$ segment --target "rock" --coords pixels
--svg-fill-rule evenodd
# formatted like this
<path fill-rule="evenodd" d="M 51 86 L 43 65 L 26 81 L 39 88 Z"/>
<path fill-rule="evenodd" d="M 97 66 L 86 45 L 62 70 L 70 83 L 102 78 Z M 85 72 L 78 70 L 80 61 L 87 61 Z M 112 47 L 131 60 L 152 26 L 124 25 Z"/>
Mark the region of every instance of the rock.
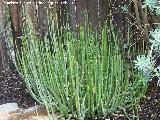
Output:
<path fill-rule="evenodd" d="M 47 116 L 48 114 L 46 109 L 44 108 L 46 107 L 38 106 L 33 106 L 35 107 L 31 107 L 27 109 L 25 109 L 17 113 L 15 113 L 11 114 L 10 119 L 17 120 L 23 119 L 24 120 L 25 119 L 30 120 L 32 116 L 38 116 L 36 117 L 41 116 Z"/>
<path fill-rule="evenodd" d="M 46 108 L 42 106 L 33 106 L 35 107 L 31 107 L 22 111 L 24 112 L 22 113 L 27 114 L 38 115 L 42 115 L 40 116 L 44 115 L 42 116 L 48 115 Z"/>
<path fill-rule="evenodd" d="M 4 104 L 0 105 L 0 114 L 3 113 L 8 113 L 16 111 L 20 109 L 21 108 L 19 108 L 17 103 L 6 103 L 8 104 Z"/>
<path fill-rule="evenodd" d="M 9 116 L 10 118 L 10 113 L 15 112 L 16 112 L 21 108 L 19 108 L 17 103 L 6 103 L 8 104 L 4 104 L 0 105 L 0 120 L 8 120 Z"/>
<path fill-rule="evenodd" d="M 44 108 L 46 107 L 39 106 L 29 107 L 31 108 L 25 109 L 21 109 L 19 108 L 17 103 L 8 103 L 6 104 L 0 105 L 0 120 L 49 120 L 48 114 L 46 109 Z"/>
<path fill-rule="evenodd" d="M 9 120 L 7 119 L 11 116 L 8 114 L 0 114 L 0 120 Z"/>

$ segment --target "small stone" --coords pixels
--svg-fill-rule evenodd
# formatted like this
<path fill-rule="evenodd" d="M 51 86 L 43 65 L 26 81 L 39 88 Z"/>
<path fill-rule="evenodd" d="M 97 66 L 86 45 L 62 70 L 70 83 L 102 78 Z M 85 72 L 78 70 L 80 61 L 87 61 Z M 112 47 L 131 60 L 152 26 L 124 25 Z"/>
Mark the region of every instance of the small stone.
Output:
<path fill-rule="evenodd" d="M 19 110 L 18 104 L 16 103 L 8 103 L 0 105 L 0 114 L 2 113 L 5 114 L 3 113 L 8 113 L 13 112 Z"/>
<path fill-rule="evenodd" d="M 27 109 L 21 109 L 19 108 L 17 103 L 9 103 L 1 105 L 0 106 L 0 120 L 49 120 L 48 112 L 47 111 L 45 107 L 41 106 L 37 106 L 31 107 Z"/>
<path fill-rule="evenodd" d="M 16 113 L 11 114 L 10 119 L 17 120 L 23 119 L 23 120 L 27 119 L 25 120 L 32 120 L 31 117 L 34 116 L 38 117 L 47 116 L 48 114 L 46 108 L 41 106 L 33 106 L 35 107 L 31 107 L 27 109 L 22 110 Z"/>
<path fill-rule="evenodd" d="M 11 115 L 9 114 L 12 113 L 16 113 L 19 109 L 18 104 L 16 103 L 6 103 L 8 104 L 4 104 L 0 105 L 0 120 L 11 120 L 9 119 Z"/>
<path fill-rule="evenodd" d="M 48 115 L 48 113 L 45 107 L 39 106 L 33 106 L 35 107 L 31 107 L 27 109 L 23 110 L 23 114 L 37 115 L 44 115 L 42 116 Z"/>

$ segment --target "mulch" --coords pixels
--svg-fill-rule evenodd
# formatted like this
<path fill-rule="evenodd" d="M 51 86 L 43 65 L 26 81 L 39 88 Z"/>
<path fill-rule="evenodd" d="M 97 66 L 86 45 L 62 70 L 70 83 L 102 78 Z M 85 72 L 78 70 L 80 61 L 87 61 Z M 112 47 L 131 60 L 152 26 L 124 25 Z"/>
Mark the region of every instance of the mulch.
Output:
<path fill-rule="evenodd" d="M 19 76 L 17 72 L 4 72 L 0 73 L 0 105 L 3 104 L 11 102 L 15 102 L 18 103 L 19 106 L 23 108 L 27 108 L 38 104 L 30 95 L 28 92 L 26 87 L 20 76 Z M 148 82 L 148 87 L 147 91 L 145 95 L 146 97 L 141 99 L 140 106 L 139 115 L 139 119 L 142 120 L 160 120 L 160 87 L 157 86 L 157 80 L 153 80 Z M 113 117 L 110 119 L 117 120 L 128 120 L 127 118 L 123 116 L 121 116 L 114 118 Z M 122 115 L 124 113 L 118 113 Z"/>
<path fill-rule="evenodd" d="M 148 89 L 146 93 L 146 98 L 141 99 L 140 105 L 141 107 L 141 111 L 139 112 L 140 120 L 160 120 L 160 88 L 157 84 L 157 80 L 151 80 L 153 81 L 149 81 L 148 85 Z"/>
<path fill-rule="evenodd" d="M 153 79 L 152 81 L 148 81 L 148 85 L 146 93 L 145 92 L 145 97 L 141 98 L 140 105 L 140 109 L 139 107 L 138 112 L 139 120 L 160 120 L 160 88 L 157 84 L 157 79 Z M 129 120 L 126 116 L 125 118 L 125 114 L 121 111 L 117 117 L 112 117 L 113 120 Z M 129 109 L 128 112 L 131 115 L 127 115 L 131 118 L 132 118 L 133 112 L 132 113 Z M 133 120 L 138 120 L 136 119 L 130 119 Z"/>
<path fill-rule="evenodd" d="M 19 107 L 24 108 L 26 108 L 37 105 L 38 103 L 32 98 L 27 90 L 27 89 L 24 82 L 23 82 L 21 78 L 18 74 L 17 72 L 12 72 L 12 73 L 10 72 L 4 71 L 0 73 L 0 105 L 2 104 L 16 102 L 14 103 L 18 103 Z"/>

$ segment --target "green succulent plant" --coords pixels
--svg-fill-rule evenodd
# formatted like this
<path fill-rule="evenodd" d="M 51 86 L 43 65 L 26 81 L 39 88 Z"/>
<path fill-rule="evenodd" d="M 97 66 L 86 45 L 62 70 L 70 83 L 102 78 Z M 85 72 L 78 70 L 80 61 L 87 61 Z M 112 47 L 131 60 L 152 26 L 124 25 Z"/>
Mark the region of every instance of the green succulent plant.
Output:
<path fill-rule="evenodd" d="M 143 75 L 148 81 L 150 78 L 150 76 L 153 70 L 153 68 L 151 60 L 149 56 L 142 55 L 138 55 L 140 56 L 137 56 L 137 58 L 134 62 L 135 64 L 135 68 L 139 68 L 137 69 L 142 73 L 140 74 L 144 74 Z"/>
<path fill-rule="evenodd" d="M 160 15 L 160 8 L 158 0 L 145 0 L 144 2 L 144 6 L 148 6 L 151 10 L 155 10 L 156 14 L 159 15 Z"/>
<path fill-rule="evenodd" d="M 143 55 L 136 57 L 138 58 L 134 61 L 135 63 L 135 68 L 137 68 L 141 73 L 142 71 L 142 73 L 146 79 L 149 79 L 149 77 L 151 81 L 153 76 L 157 76 L 159 78 L 158 82 L 159 84 L 160 78 L 160 66 L 156 67 L 155 68 L 157 56 L 159 57 L 160 55 L 160 28 L 157 24 L 157 26 L 154 30 L 150 32 L 150 36 L 151 38 L 149 40 L 151 44 L 149 54 L 148 53 L 147 57 Z M 160 6 L 160 5 L 159 5 L 157 0 L 145 0 L 144 4 L 145 3 L 150 9 L 151 7 L 151 10 L 158 10 L 154 12 L 156 12 L 156 13 L 160 12 L 159 10 Z"/>
<path fill-rule="evenodd" d="M 157 47 L 160 46 L 160 27 L 157 27 L 154 31 L 150 32 L 150 34 L 152 38 L 150 39 L 150 43 L 151 42 L 153 47 Z"/>
<path fill-rule="evenodd" d="M 48 109 L 48 111 L 52 113 L 56 111 L 60 111 L 61 115 L 67 118 L 75 116 L 78 120 L 83 120 L 86 118 L 92 118 L 96 115 L 102 117 L 111 113 L 119 108 L 128 109 L 126 108 L 137 106 L 140 99 L 144 94 L 146 89 L 146 82 L 142 76 L 138 74 L 134 73 L 133 74 L 134 77 L 132 82 L 129 82 L 128 75 L 128 68 L 123 59 L 121 51 L 118 42 L 118 38 L 112 27 L 106 24 L 104 28 L 100 31 L 101 35 L 101 42 L 98 42 L 98 36 L 91 28 L 85 29 L 81 26 L 79 33 L 75 36 L 69 27 L 62 28 L 64 32 L 63 36 L 65 41 L 62 44 L 60 35 L 57 34 L 61 32 L 58 28 L 58 32 L 52 31 L 50 42 L 45 35 L 43 42 L 36 38 L 33 31 L 29 26 L 25 28 L 27 32 L 25 32 L 22 39 L 23 43 L 22 50 L 22 56 L 18 55 L 18 69 L 25 81 L 28 89 L 32 96 L 34 98 L 39 102 L 45 105 Z M 26 35 L 28 37 L 26 40 Z"/>

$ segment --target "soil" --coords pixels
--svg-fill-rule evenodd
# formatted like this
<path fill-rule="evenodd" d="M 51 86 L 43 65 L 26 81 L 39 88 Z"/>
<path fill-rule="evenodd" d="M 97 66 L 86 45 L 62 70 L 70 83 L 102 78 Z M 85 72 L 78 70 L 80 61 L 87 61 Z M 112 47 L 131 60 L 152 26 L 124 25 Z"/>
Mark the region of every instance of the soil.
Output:
<path fill-rule="evenodd" d="M 148 85 L 148 89 L 146 93 L 146 98 L 141 99 L 140 106 L 141 106 L 140 117 L 141 120 L 160 120 L 160 87 L 158 87 L 157 82 L 157 80 L 151 80 L 153 81 L 149 81 Z"/>
<path fill-rule="evenodd" d="M 146 93 L 144 98 L 141 99 L 140 103 L 140 107 L 138 111 L 139 120 L 160 120 L 160 86 L 159 88 L 157 84 L 157 80 L 156 78 L 154 79 L 153 80 L 148 82 L 148 85 Z M 113 120 L 129 120 L 126 116 L 125 118 L 125 114 L 121 111 L 117 117 L 112 117 Z M 129 109 L 128 112 L 129 110 L 128 114 L 129 112 L 130 116 L 132 116 L 132 112 L 131 114 Z M 133 120 L 132 118 L 131 120 Z"/>
<path fill-rule="evenodd" d="M 3 104 L 11 102 L 15 102 L 18 103 L 19 106 L 23 108 L 27 108 L 35 105 L 38 104 L 30 95 L 27 90 L 24 83 L 21 78 L 16 71 L 12 73 L 10 72 L 3 72 L 1 73 L 0 74 L 0 105 Z M 160 87 L 157 86 L 157 80 L 155 79 L 153 80 L 148 82 L 148 87 L 147 91 L 145 95 L 146 97 L 141 99 L 140 106 L 139 115 L 139 119 L 142 120 L 160 120 Z M 124 114 L 125 113 L 121 112 L 115 117 L 112 116 L 111 120 L 128 120 L 124 115 Z"/>
<path fill-rule="evenodd" d="M 21 78 L 18 74 L 19 73 L 15 72 L 10 73 L 12 72 L 2 71 L 4 72 L 0 73 L 0 105 L 7 103 L 11 103 L 13 102 L 18 103 L 19 107 L 24 108 L 32 107 L 33 106 L 38 105 L 38 103 L 33 99 L 32 98 L 28 92 L 24 82 L 23 82 Z"/>

